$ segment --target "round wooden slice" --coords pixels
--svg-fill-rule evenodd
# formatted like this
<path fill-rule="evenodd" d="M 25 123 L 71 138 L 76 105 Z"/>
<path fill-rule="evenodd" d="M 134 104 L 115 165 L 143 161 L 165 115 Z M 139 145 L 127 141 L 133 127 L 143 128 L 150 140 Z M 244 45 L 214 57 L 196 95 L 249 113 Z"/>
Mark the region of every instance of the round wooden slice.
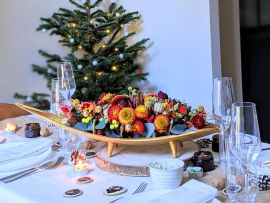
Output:
<path fill-rule="evenodd" d="M 120 145 L 114 149 L 112 157 L 108 158 L 107 155 L 107 146 L 105 145 L 100 148 L 96 154 L 95 161 L 96 166 L 101 169 L 108 172 L 121 175 L 132 176 L 149 176 L 149 171 L 148 164 L 153 161 L 157 159 L 167 158 L 171 158 L 171 151 L 169 145 L 144 146 L 136 146 Z M 194 153 L 200 150 L 200 147 L 196 143 L 191 141 L 183 142 L 183 147 L 178 146 L 178 151 L 180 152 L 177 159 L 186 160 L 192 158 Z"/>

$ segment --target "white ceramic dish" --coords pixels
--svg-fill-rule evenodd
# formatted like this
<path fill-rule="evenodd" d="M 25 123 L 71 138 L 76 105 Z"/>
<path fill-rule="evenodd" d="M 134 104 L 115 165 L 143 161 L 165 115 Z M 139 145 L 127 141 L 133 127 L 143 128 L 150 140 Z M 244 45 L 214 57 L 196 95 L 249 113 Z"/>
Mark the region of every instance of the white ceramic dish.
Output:
<path fill-rule="evenodd" d="M 149 164 L 150 174 L 152 181 L 157 189 L 174 189 L 180 186 L 181 182 L 182 182 L 183 172 L 184 162 L 178 159 L 168 158 L 166 159 L 159 159 L 154 161 Z"/>
<path fill-rule="evenodd" d="M 13 172 L 19 170 L 25 169 L 30 167 L 44 163 L 44 161 L 49 159 L 53 157 L 54 155 L 54 154 L 50 147 L 46 149 L 45 149 L 34 155 L 33 155 L 23 158 L 1 165 L 0 166 L 0 172 Z M 12 143 L 6 143 L 5 146 L 0 146 L 9 148 L 10 147 L 14 147 L 23 144 L 23 142 L 14 142 Z"/>

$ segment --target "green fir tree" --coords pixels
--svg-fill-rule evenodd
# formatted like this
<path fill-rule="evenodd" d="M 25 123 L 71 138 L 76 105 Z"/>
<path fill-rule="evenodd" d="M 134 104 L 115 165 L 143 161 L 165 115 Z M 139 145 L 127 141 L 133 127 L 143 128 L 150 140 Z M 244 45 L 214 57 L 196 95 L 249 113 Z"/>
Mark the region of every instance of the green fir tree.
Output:
<path fill-rule="evenodd" d="M 97 99 L 103 92 L 119 93 L 124 89 L 133 84 L 137 81 L 146 80 L 147 73 L 143 73 L 141 65 L 137 64 L 136 61 L 142 51 L 145 50 L 145 44 L 148 40 L 147 38 L 132 44 L 128 43 L 129 39 L 137 33 L 135 32 L 128 32 L 127 29 L 132 22 L 140 21 L 141 17 L 138 12 L 127 12 L 123 6 L 119 6 L 115 3 L 110 3 L 108 10 L 101 9 L 101 4 L 103 0 L 95 0 L 94 2 L 89 0 L 81 1 L 69 0 L 69 2 L 75 6 L 74 10 L 61 8 L 49 18 L 41 18 L 42 22 L 36 30 L 44 32 L 49 31 L 51 35 L 61 36 L 59 42 L 64 46 L 69 48 L 70 52 L 67 56 L 61 57 L 56 54 L 50 54 L 43 50 L 39 50 L 39 53 L 46 58 L 47 65 L 45 67 L 37 65 L 32 65 L 33 71 L 43 76 L 48 81 L 47 85 L 50 89 L 51 79 L 56 77 L 57 69 L 59 62 L 67 60 L 71 62 L 74 68 L 74 74 L 76 82 L 76 91 L 73 97 L 84 101 Z M 16 93 L 17 98 L 25 99 L 26 97 Z M 38 98 L 43 100 L 46 95 L 41 94 Z"/>

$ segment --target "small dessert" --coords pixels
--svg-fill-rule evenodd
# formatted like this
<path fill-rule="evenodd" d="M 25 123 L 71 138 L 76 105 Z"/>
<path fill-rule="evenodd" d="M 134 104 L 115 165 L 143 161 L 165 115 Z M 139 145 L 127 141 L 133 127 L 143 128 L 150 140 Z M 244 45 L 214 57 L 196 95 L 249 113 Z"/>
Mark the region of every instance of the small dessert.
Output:
<path fill-rule="evenodd" d="M 42 127 L 40 131 L 40 135 L 44 137 L 50 136 L 51 134 L 48 128 L 46 128 Z"/>
<path fill-rule="evenodd" d="M 93 180 L 93 179 L 89 177 L 80 177 L 82 178 L 78 178 L 76 181 L 76 183 L 82 184 L 86 184 L 94 181 Z"/>
<path fill-rule="evenodd" d="M 226 184 L 226 182 L 225 178 L 217 178 L 219 179 L 214 179 L 213 184 L 213 186 L 219 190 L 221 190 L 225 188 Z"/>
<path fill-rule="evenodd" d="M 64 197 L 68 197 L 71 198 L 79 196 L 83 194 L 83 191 L 79 189 L 73 189 L 69 190 L 64 193 Z"/>
<path fill-rule="evenodd" d="M 127 190 L 127 189 L 121 186 L 112 186 L 110 187 L 105 190 L 104 191 L 104 195 L 113 196 L 122 194 L 126 192 Z"/>
<path fill-rule="evenodd" d="M 88 140 L 89 141 L 85 141 L 83 145 L 84 150 L 86 150 L 86 151 L 91 149 L 93 146 L 92 142 Z"/>

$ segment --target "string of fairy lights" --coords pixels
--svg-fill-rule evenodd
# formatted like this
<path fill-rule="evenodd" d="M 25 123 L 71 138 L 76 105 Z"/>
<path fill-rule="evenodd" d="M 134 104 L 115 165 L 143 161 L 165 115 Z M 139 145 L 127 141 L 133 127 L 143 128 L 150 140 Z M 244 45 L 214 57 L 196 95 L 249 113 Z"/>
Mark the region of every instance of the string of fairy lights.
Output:
<path fill-rule="evenodd" d="M 119 53 L 119 48 L 115 47 L 117 48 L 114 48 L 114 52 L 117 53 L 118 53 L 118 57 L 119 59 L 123 59 L 124 58 L 124 54 L 123 53 Z M 118 72 L 119 70 L 119 66 L 117 65 L 112 65 L 111 69 L 109 69 L 113 72 Z M 69 41 L 71 44 L 75 43 L 75 39 L 70 35 L 66 36 L 68 37 Z M 69 24 L 71 28 L 75 29 L 77 26 L 78 25 L 74 22 L 73 22 Z M 83 51 L 83 45 L 80 44 L 76 46 L 79 51 Z M 103 72 L 101 71 L 97 71 L 96 74 L 97 77 L 99 77 L 103 75 Z M 98 65 L 98 61 L 94 59 L 93 58 L 92 65 L 94 66 Z M 111 34 L 111 31 L 108 27 L 105 31 L 106 34 L 109 35 Z M 101 46 L 102 50 L 103 49 L 107 48 L 107 44 L 105 43 L 104 42 Z M 90 76 L 86 75 L 82 78 L 86 81 L 90 79 Z M 78 70 L 80 70 L 84 67 L 83 66 L 82 64 L 78 64 L 77 67 Z M 128 36 L 130 32 L 126 31 L 124 32 L 124 36 Z M 125 28 L 125 26 L 124 24 L 120 24 L 120 28 Z M 115 15 L 116 17 L 120 17 L 120 13 L 116 13 Z M 107 16 L 109 17 L 113 14 L 107 13 Z M 92 20 L 89 22 L 92 24 L 95 22 Z"/>

